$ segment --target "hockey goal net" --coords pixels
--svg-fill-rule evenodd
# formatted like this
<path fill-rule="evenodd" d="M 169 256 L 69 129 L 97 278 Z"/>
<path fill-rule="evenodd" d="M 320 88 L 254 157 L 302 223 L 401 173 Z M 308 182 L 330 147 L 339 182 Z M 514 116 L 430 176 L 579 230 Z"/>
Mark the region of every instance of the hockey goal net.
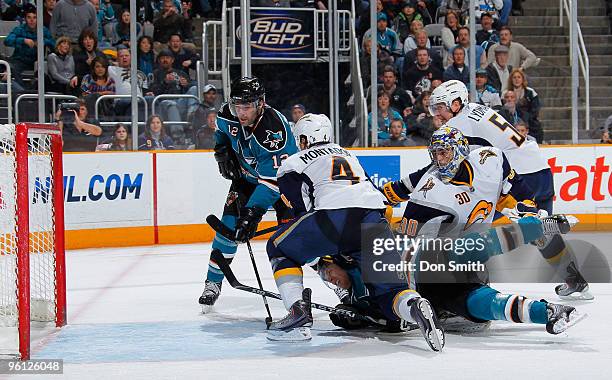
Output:
<path fill-rule="evenodd" d="M 13 125 L 0 125 L 0 355 L 17 355 L 22 359 L 30 359 L 30 331 L 31 321 L 54 322 L 56 326 L 63 326 L 66 322 L 64 240 L 62 152 L 61 131 L 53 124 L 21 124 Z"/>

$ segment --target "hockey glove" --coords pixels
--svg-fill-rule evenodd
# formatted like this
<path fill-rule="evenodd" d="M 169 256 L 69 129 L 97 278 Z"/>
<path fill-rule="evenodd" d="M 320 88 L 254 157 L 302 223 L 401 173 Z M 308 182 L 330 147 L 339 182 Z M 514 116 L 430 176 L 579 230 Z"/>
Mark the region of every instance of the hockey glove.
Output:
<path fill-rule="evenodd" d="M 233 151 L 230 146 L 224 145 L 216 145 L 214 149 L 214 157 L 217 162 L 219 167 L 219 171 L 223 178 L 230 180 L 236 180 L 240 178 L 241 174 L 239 164 Z"/>
<path fill-rule="evenodd" d="M 504 208 L 501 213 L 508 217 L 510 220 L 515 221 L 521 218 L 529 216 L 534 216 L 539 218 L 543 218 L 548 216 L 547 210 L 538 209 L 534 202 L 529 200 L 525 200 L 521 202 L 517 202 L 516 206 L 512 209 Z"/>
<path fill-rule="evenodd" d="M 408 200 L 410 192 L 406 187 L 402 180 L 397 181 L 385 183 L 381 189 L 382 192 L 385 196 L 390 205 L 395 205 Z"/>
<path fill-rule="evenodd" d="M 261 220 L 266 211 L 257 207 L 242 207 L 240 211 L 239 217 L 236 224 L 236 230 L 235 241 L 240 242 L 245 242 L 253 237 L 257 229 L 258 224 Z"/>

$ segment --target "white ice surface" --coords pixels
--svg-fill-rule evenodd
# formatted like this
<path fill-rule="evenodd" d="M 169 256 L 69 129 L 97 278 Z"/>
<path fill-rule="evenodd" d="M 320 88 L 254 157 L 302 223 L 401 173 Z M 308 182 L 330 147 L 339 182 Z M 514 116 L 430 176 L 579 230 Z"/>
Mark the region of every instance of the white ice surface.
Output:
<path fill-rule="evenodd" d="M 202 290 L 210 249 L 210 244 L 70 251 L 67 255 L 68 285 L 68 325 L 60 330 L 48 330 L 32 344 L 33 358 L 63 358 L 65 363 L 63 376 L 34 376 L 30 378 L 111 379 L 311 379 L 315 378 L 354 379 L 444 379 L 611 379 L 609 364 L 612 360 L 610 324 L 612 308 L 612 284 L 592 284 L 591 289 L 596 298 L 593 302 L 574 302 L 580 311 L 588 313 L 589 317 L 563 334 L 555 336 L 546 333 L 543 325 L 520 325 L 495 321 L 491 330 L 478 335 L 464 336 L 447 334 L 446 349 L 440 354 L 430 352 L 418 331 L 400 335 L 384 335 L 371 332 L 345 332 L 332 325 L 325 313 L 314 310 L 313 341 L 306 343 L 275 343 L 265 340 L 264 311 L 261 297 L 233 289 L 226 282 L 213 314 L 202 315 L 197 300 Z M 501 284 L 496 286 L 501 291 L 518 293 L 537 299 L 545 298 L 556 301 L 551 284 Z M 314 301 L 333 305 L 337 303 L 334 293 L 325 287 L 312 271 L 305 269 L 305 285 L 312 288 Z M 233 267 L 241 282 L 257 286 L 246 246 L 241 246 Z M 255 254 L 265 288 L 276 291 L 263 243 L 253 243 Z M 286 313 L 280 301 L 269 300 L 274 318 L 281 317 Z M 29 378 L 21 374 L 18 379 Z"/>

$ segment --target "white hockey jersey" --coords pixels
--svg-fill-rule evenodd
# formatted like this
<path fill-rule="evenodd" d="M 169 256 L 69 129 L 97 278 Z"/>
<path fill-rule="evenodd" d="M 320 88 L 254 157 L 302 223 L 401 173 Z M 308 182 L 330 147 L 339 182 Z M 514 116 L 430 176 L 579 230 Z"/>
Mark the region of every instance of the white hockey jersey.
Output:
<path fill-rule="evenodd" d="M 385 208 L 384 202 L 386 199 L 382 193 L 375 188 L 368 178 L 358 159 L 347 150 L 336 144 L 330 143 L 315 146 L 297 153 L 284 160 L 277 173 L 279 185 L 281 192 L 291 203 L 294 209 L 308 211 L 312 210 L 352 208 L 381 209 Z"/>
<path fill-rule="evenodd" d="M 512 185 L 504 178 L 503 169 L 503 156 L 502 151 L 494 147 L 483 147 L 472 150 L 462 165 L 466 163 L 470 179 L 469 182 L 453 182 L 446 184 L 441 181 L 435 167 L 430 168 L 414 188 L 409 202 L 432 209 L 438 210 L 453 217 L 450 225 L 444 229 L 458 233 L 467 230 L 471 230 L 476 224 L 492 222 L 498 199 L 501 193 L 507 193 Z"/>
<path fill-rule="evenodd" d="M 461 131 L 468 139 L 472 148 L 479 146 L 493 146 L 502 150 L 515 171 L 520 174 L 534 173 L 549 167 L 544 159 L 536 142 L 527 140 L 508 122 L 493 109 L 476 103 L 468 103 L 457 116 L 449 120 L 446 124 Z"/>

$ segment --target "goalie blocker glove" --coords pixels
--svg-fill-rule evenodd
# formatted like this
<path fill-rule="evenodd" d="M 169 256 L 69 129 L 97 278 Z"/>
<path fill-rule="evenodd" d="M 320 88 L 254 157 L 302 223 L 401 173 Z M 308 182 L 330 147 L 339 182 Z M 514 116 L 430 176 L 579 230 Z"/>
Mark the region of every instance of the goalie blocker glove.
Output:
<path fill-rule="evenodd" d="M 219 171 L 223 178 L 230 180 L 238 180 L 241 176 L 240 167 L 232 148 L 226 145 L 220 144 L 215 146 L 214 151 L 214 157 L 217 162 L 219 167 Z"/>
<path fill-rule="evenodd" d="M 266 211 L 257 207 L 244 207 L 240 209 L 239 217 L 236 224 L 236 232 L 235 241 L 240 242 L 245 242 L 253 237 L 256 233 L 258 224 L 261 220 Z"/>

